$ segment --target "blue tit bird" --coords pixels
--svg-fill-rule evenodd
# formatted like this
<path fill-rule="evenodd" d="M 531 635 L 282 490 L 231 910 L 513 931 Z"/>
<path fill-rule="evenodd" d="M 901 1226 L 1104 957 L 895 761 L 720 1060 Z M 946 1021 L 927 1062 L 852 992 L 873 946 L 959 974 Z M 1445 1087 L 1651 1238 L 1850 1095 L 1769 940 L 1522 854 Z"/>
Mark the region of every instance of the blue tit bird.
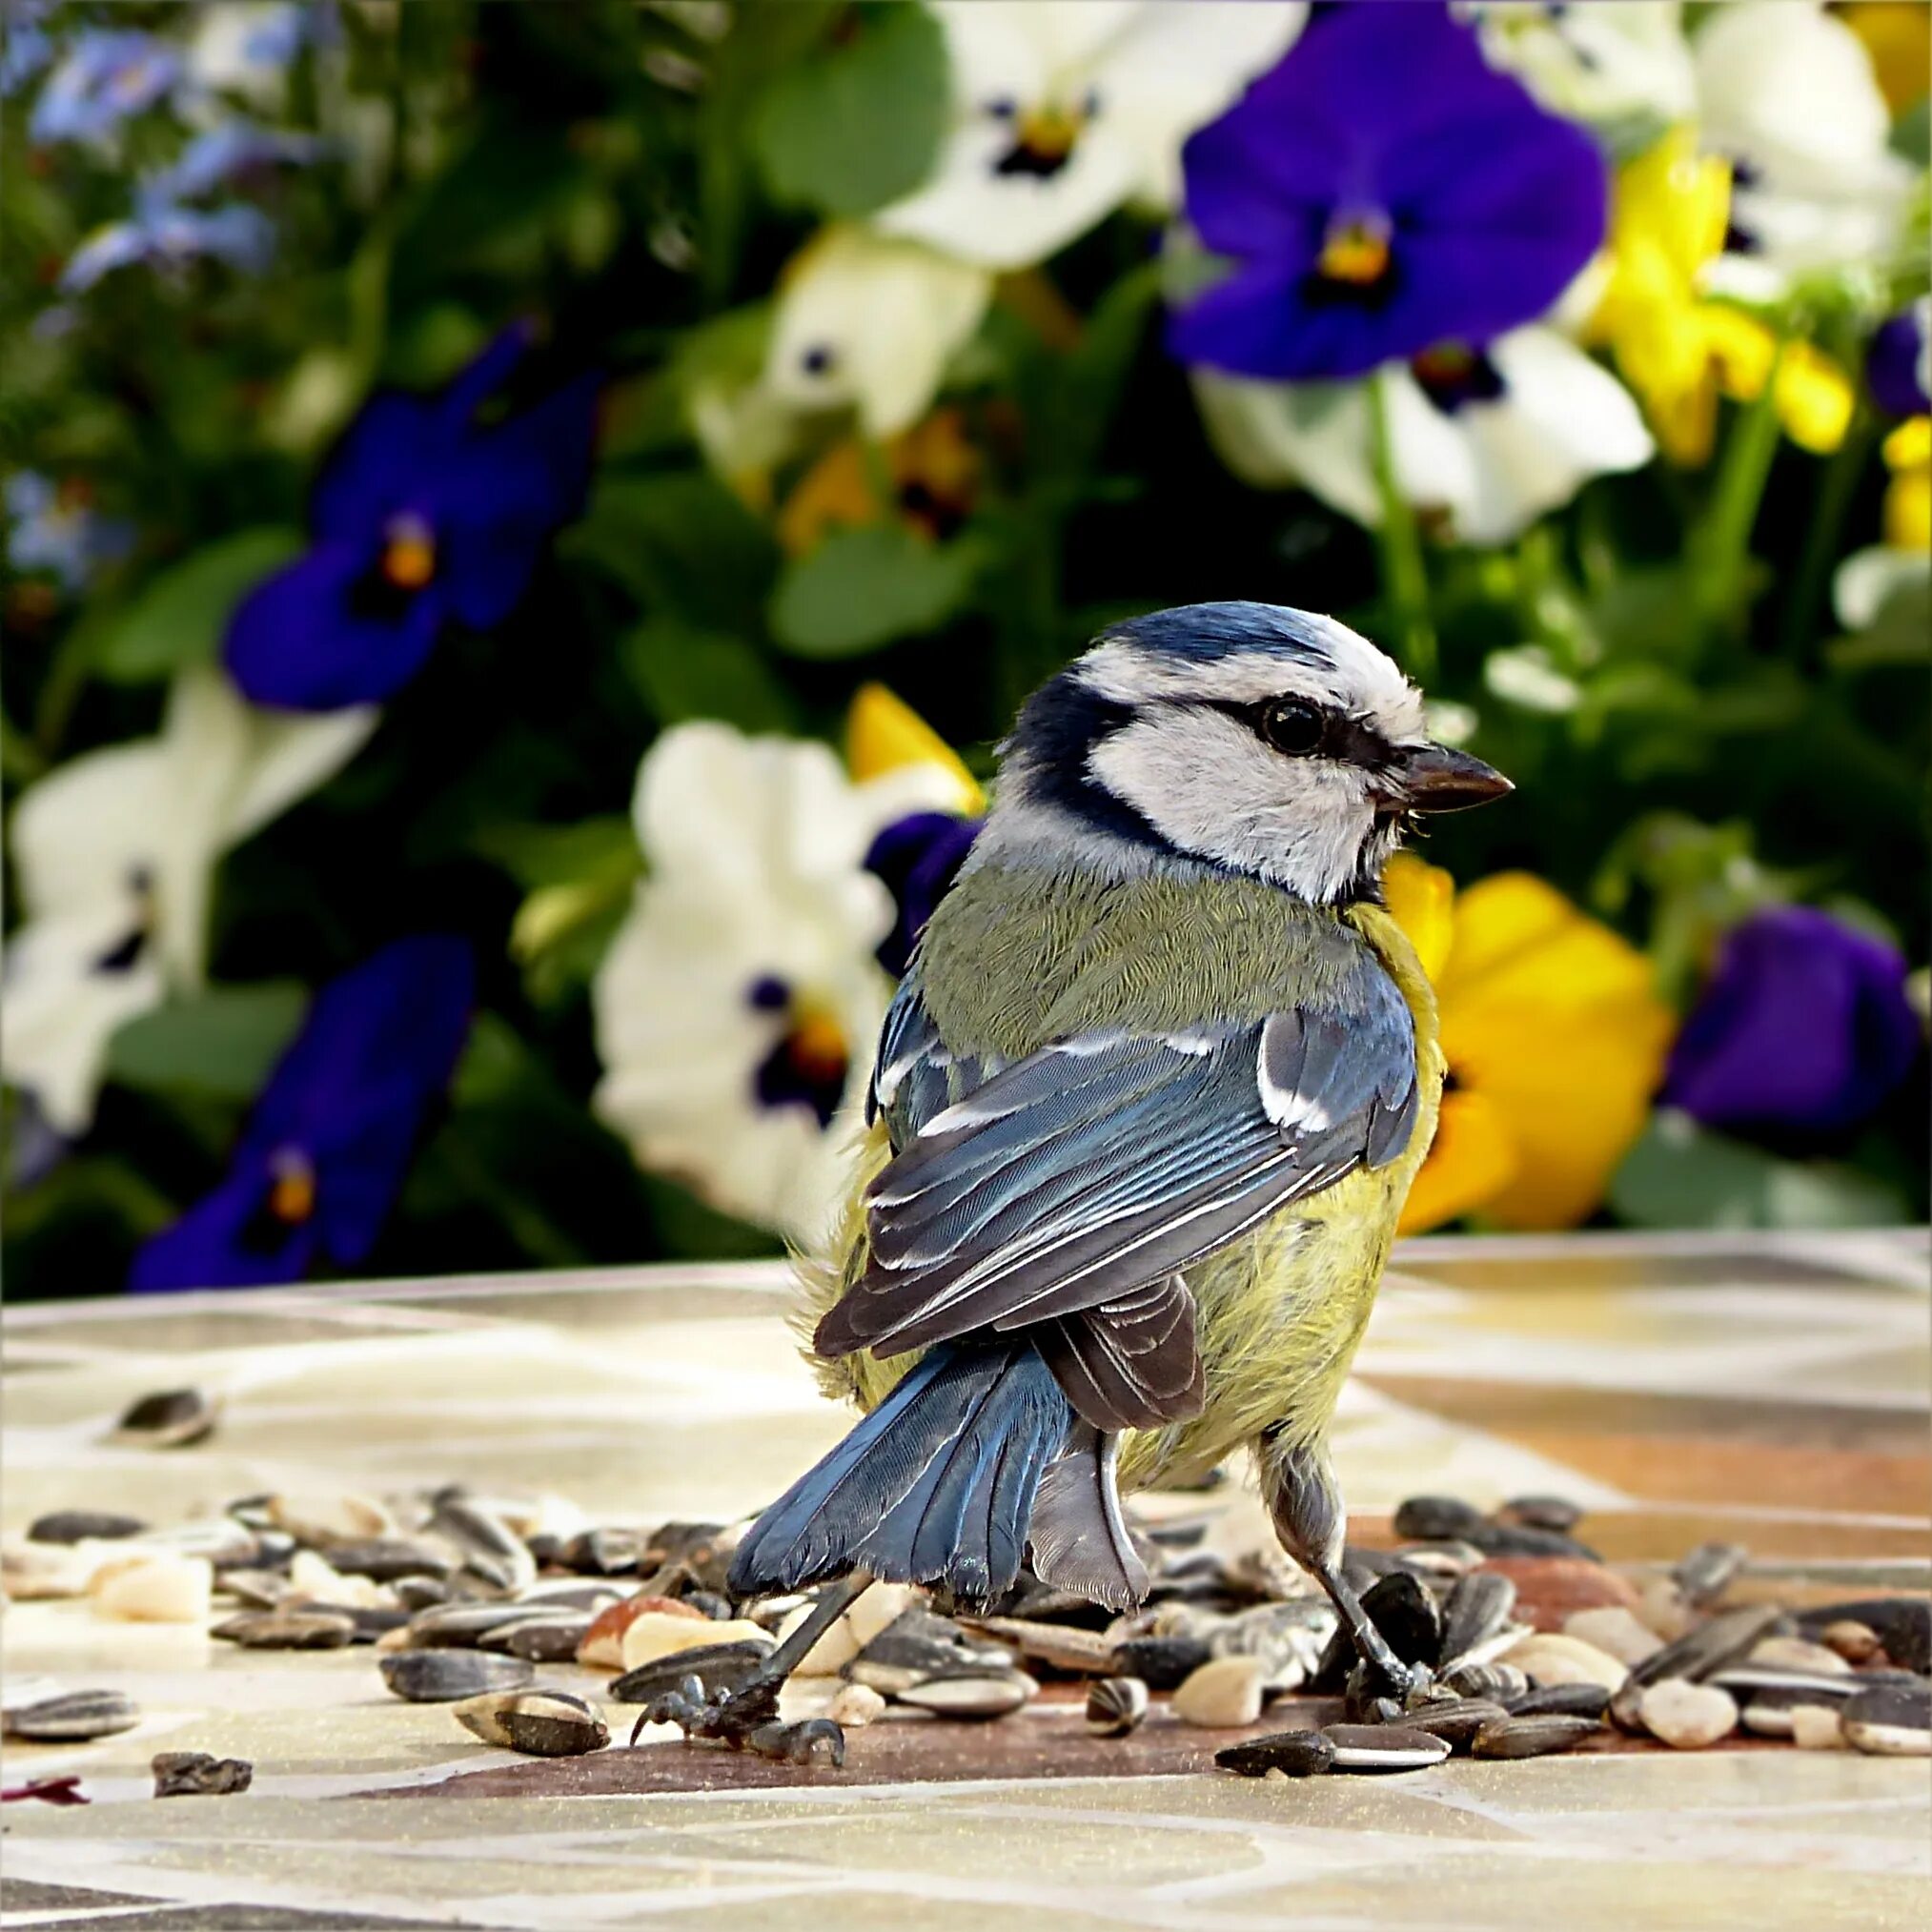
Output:
<path fill-rule="evenodd" d="M 657 1708 L 697 1733 L 799 1757 L 844 1746 L 828 1724 L 777 1724 L 776 1683 L 871 1578 L 943 1585 L 967 1604 L 996 1599 L 1028 1560 L 1041 1580 L 1123 1609 L 1149 1585 L 1121 1516 L 1121 1493 L 1201 1475 L 1241 1447 L 1251 1449 L 1280 1541 L 1327 1590 L 1363 1657 L 1398 1687 L 1407 1677 L 1340 1574 L 1345 1520 L 1323 1439 L 1373 1304 L 1403 1202 L 1434 1131 L 1444 1070 L 1433 993 L 1413 950 L 1380 901 L 1380 873 L 1414 815 L 1475 806 L 1512 788 L 1479 759 L 1428 741 L 1420 694 L 1379 648 L 1332 619 L 1289 608 L 1231 601 L 1168 610 L 1117 626 L 1029 698 L 1001 753 L 991 811 L 960 874 L 936 909 L 886 1017 L 871 1081 L 865 1152 L 829 1258 L 806 1272 L 820 1380 L 868 1412 L 845 1438 L 759 1517 L 736 1547 L 729 1586 L 743 1598 L 841 1579 L 750 1680 L 708 1700 L 693 1683 Z"/>

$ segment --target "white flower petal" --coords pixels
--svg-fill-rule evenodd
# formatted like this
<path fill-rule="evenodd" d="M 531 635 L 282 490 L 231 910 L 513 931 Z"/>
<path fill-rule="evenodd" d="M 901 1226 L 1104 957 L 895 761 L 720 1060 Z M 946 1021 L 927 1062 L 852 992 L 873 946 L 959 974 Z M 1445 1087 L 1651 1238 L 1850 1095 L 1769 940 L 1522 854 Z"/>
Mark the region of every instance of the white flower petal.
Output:
<path fill-rule="evenodd" d="M 1836 616 L 1847 631 L 1858 632 L 1872 625 L 1896 592 L 1917 585 L 1932 584 L 1932 556 L 1923 551 L 1880 545 L 1866 547 L 1846 558 L 1838 569 L 1833 581 L 1833 603 Z"/>
<path fill-rule="evenodd" d="M 976 329 L 991 294 L 988 275 L 908 241 L 885 238 L 852 227 L 833 227 L 817 237 L 792 264 L 781 284 L 764 387 L 783 404 L 795 410 L 855 406 L 864 434 L 879 438 L 907 428 L 927 412 L 949 358 Z"/>
<path fill-rule="evenodd" d="M 20 901 L 29 918 L 96 912 L 104 905 L 118 907 L 128 904 L 134 876 L 157 870 L 157 849 L 170 810 L 171 762 L 161 740 L 149 740 L 83 754 L 25 789 L 12 814 L 11 839 Z"/>
<path fill-rule="evenodd" d="M 1690 51 L 1682 32 L 1680 6 L 1674 0 L 1619 0 L 1614 5 L 1483 4 L 1459 10 L 1477 20 L 1484 51 L 1493 66 L 1516 74 L 1543 106 L 1567 116 L 1599 123 L 1647 114 L 1671 123 L 1685 119 L 1695 112 L 1696 85 Z"/>

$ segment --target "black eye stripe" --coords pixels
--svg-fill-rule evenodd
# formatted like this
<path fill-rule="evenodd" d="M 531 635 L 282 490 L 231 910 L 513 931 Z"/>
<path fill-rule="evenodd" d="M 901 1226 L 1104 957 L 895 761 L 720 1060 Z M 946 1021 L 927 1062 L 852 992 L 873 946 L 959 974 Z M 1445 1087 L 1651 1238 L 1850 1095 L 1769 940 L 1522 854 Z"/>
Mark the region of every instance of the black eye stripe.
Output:
<path fill-rule="evenodd" d="M 1398 763 L 1399 752 L 1373 724 L 1355 715 L 1295 698 L 1294 702 L 1306 702 L 1322 718 L 1324 726 L 1319 743 L 1309 753 L 1379 772 Z M 1265 722 L 1271 708 L 1283 702 L 1279 697 L 1249 702 L 1201 697 L 1165 701 L 1217 711 L 1238 721 L 1266 743 L 1270 742 Z"/>

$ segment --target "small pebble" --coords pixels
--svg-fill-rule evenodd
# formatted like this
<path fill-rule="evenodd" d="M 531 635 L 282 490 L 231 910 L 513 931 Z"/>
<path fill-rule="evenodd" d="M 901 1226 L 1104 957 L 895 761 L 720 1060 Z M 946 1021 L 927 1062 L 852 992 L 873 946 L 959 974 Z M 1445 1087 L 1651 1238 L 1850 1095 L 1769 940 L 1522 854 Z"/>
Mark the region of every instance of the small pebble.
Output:
<path fill-rule="evenodd" d="M 839 1678 L 863 1648 L 847 1617 L 842 1615 L 824 1630 L 792 1674 L 799 1678 Z M 808 1599 L 787 1615 L 777 1630 L 778 1640 L 783 1642 L 815 1614 L 816 1604 Z"/>
<path fill-rule="evenodd" d="M 1825 1626 L 1820 1634 L 1820 1642 L 1843 1660 L 1855 1666 L 1868 1663 L 1880 1654 L 1883 1646 L 1877 1635 L 1869 1626 L 1852 1619 L 1840 1619 Z"/>
<path fill-rule="evenodd" d="M 527 1661 L 476 1651 L 434 1649 L 398 1651 L 380 1657 L 379 1667 L 384 1683 L 396 1697 L 414 1702 L 452 1702 L 490 1692 L 523 1689 L 534 1680 L 535 1669 Z"/>
<path fill-rule="evenodd" d="M 1663 1640 L 1635 1614 L 1620 1606 L 1601 1606 L 1575 1613 L 1564 1621 L 1563 1634 L 1590 1645 L 1628 1666 L 1636 1666 L 1663 1647 Z"/>
<path fill-rule="evenodd" d="M 213 1433 L 218 1418 L 218 1405 L 195 1388 L 154 1393 L 138 1398 L 120 1415 L 109 1439 L 124 1446 L 156 1449 L 183 1448 L 200 1442 Z"/>
<path fill-rule="evenodd" d="M 1860 1692 L 1841 1706 L 1839 1714 L 1844 1739 L 1856 1751 L 1869 1755 L 1891 1757 L 1922 1757 L 1932 1755 L 1932 1688 L 1922 1680 L 1914 1683 L 1885 1684 Z"/>
<path fill-rule="evenodd" d="M 1478 1759 L 1519 1759 L 1567 1752 L 1604 1728 L 1595 1718 L 1551 1714 L 1513 1716 L 1486 1725 L 1475 1735 L 1472 1754 Z"/>
<path fill-rule="evenodd" d="M 303 1549 L 295 1554 L 288 1572 L 291 1588 L 304 1597 L 342 1605 L 373 1608 L 394 1606 L 397 1600 L 390 1589 L 367 1576 L 344 1575 L 318 1552 Z"/>
<path fill-rule="evenodd" d="M 1840 1709 L 1829 1705 L 1811 1704 L 1795 1707 L 1791 1713 L 1793 1740 L 1800 1750 L 1842 1750 L 1847 1748 Z"/>
<path fill-rule="evenodd" d="M 1215 1754 L 1216 1764 L 1248 1778 L 1299 1779 L 1328 1772 L 1335 1762 L 1336 1749 L 1329 1738 L 1319 1731 L 1298 1730 L 1269 1735 L 1224 1747 Z"/>
<path fill-rule="evenodd" d="M 9 1598 L 19 1600 L 57 1600 L 86 1596 L 98 1570 L 115 1555 L 112 1546 L 92 1541 L 76 1545 L 46 1544 L 10 1537 L 0 1548 L 0 1581 Z"/>
<path fill-rule="evenodd" d="M 886 1698 L 871 1687 L 857 1683 L 844 1683 L 826 1706 L 825 1717 L 845 1729 L 862 1728 L 879 1719 L 886 1709 Z"/>
<path fill-rule="evenodd" d="M 957 1719 L 985 1720 L 1004 1717 L 1023 1707 L 1038 1691 L 1034 1680 L 1019 1672 L 993 1676 L 934 1678 L 898 1693 L 898 1700 L 939 1717 Z"/>
<path fill-rule="evenodd" d="M 624 1637 L 631 1624 L 641 1617 L 651 1614 L 682 1618 L 699 1625 L 709 1621 L 701 1612 L 674 1598 L 640 1593 L 598 1612 L 580 1643 L 576 1660 L 590 1667 L 624 1669 Z M 706 1635 L 692 1641 L 711 1642 Z"/>
<path fill-rule="evenodd" d="M 654 1611 L 636 1617 L 622 1633 L 621 1664 L 626 1673 L 683 1650 L 744 1641 L 771 1645 L 770 1635 L 750 1620 L 715 1621 L 707 1618 L 667 1615 Z"/>
<path fill-rule="evenodd" d="M 353 1642 L 357 1631 L 353 1617 L 315 1611 L 279 1608 L 262 1612 L 245 1612 L 213 1626 L 210 1636 L 253 1650 L 316 1650 L 341 1648 Z"/>
<path fill-rule="evenodd" d="M 1324 1727 L 1322 1734 L 1333 1749 L 1332 1768 L 1339 1772 L 1389 1772 L 1428 1768 L 1449 1757 L 1452 1748 L 1446 1739 L 1416 1729 L 1397 1726 L 1340 1724 Z"/>
<path fill-rule="evenodd" d="M 397 1526 L 390 1511 L 376 1498 L 351 1492 L 320 1491 L 276 1494 L 268 1499 L 265 1510 L 270 1520 L 303 1545 L 325 1549 L 336 1543 L 363 1544 L 373 1539 L 394 1537 Z"/>
<path fill-rule="evenodd" d="M 1186 1723 L 1206 1728 L 1239 1728 L 1255 1722 L 1262 1709 L 1264 1670 L 1259 1658 L 1236 1656 L 1210 1659 L 1191 1673 L 1171 1698 L 1172 1714 Z"/>
<path fill-rule="evenodd" d="M 205 1753 L 182 1751 L 158 1753 L 152 1760 L 154 1798 L 232 1795 L 247 1791 L 251 1785 L 254 1766 L 250 1761 L 236 1759 L 218 1759 Z"/>
<path fill-rule="evenodd" d="M 136 1726 L 142 1716 L 139 1706 L 123 1693 L 111 1690 L 89 1690 L 61 1694 L 6 1710 L 0 1721 L 6 1735 L 30 1740 L 78 1742 L 118 1734 Z"/>
<path fill-rule="evenodd" d="M 1739 1715 L 1738 1704 L 1728 1693 L 1712 1685 L 1667 1678 L 1643 1687 L 1637 1708 L 1644 1727 L 1662 1741 L 1678 1750 L 1704 1749 L 1729 1736 L 1738 1726 Z"/>
<path fill-rule="evenodd" d="M 1086 1699 L 1085 1719 L 1088 1732 L 1095 1737 L 1117 1738 L 1130 1734 L 1145 1719 L 1149 1704 L 1149 1687 L 1136 1678 L 1105 1678 L 1091 1686 Z"/>
<path fill-rule="evenodd" d="M 1825 1645 L 1792 1637 L 1770 1637 L 1759 1641 L 1749 1653 L 1745 1662 L 1751 1666 L 1786 1669 L 1817 1675 L 1850 1675 L 1850 1665 L 1834 1650 Z"/>
<path fill-rule="evenodd" d="M 214 1580 L 213 1567 L 204 1557 L 149 1555 L 108 1563 L 96 1571 L 88 1590 L 95 1615 L 113 1620 L 191 1624 L 205 1622 L 209 1617 Z"/>
<path fill-rule="evenodd" d="M 452 1712 L 462 1725 L 484 1741 L 527 1755 L 551 1758 L 585 1755 L 609 1743 L 609 1729 L 592 1706 L 580 1697 L 552 1689 L 528 1689 L 478 1695 L 456 1703 Z"/>
<path fill-rule="evenodd" d="M 42 1515 L 30 1526 L 27 1535 L 30 1541 L 51 1545 L 71 1545 L 87 1540 L 117 1540 L 144 1534 L 150 1527 L 142 1518 L 119 1514 L 81 1510 L 63 1510 Z"/>
<path fill-rule="evenodd" d="M 1932 1598 L 1901 1596 L 1861 1599 L 1822 1607 L 1799 1618 L 1800 1628 L 1806 1636 L 1839 1621 L 1854 1620 L 1866 1626 L 1875 1634 L 1893 1665 L 1922 1677 L 1932 1673 Z"/>
<path fill-rule="evenodd" d="M 1502 1660 L 1519 1669 L 1538 1687 L 1575 1683 L 1597 1684 L 1612 1694 L 1624 1684 L 1629 1669 L 1623 1662 L 1595 1645 L 1565 1635 L 1540 1632 L 1525 1638 L 1505 1655 Z"/>
<path fill-rule="evenodd" d="M 1695 1621 L 1695 1616 L 1680 1587 L 1672 1576 L 1660 1576 L 1648 1579 L 1642 1588 L 1637 1614 L 1641 1620 L 1667 1644 L 1678 1640 L 1688 1633 Z"/>

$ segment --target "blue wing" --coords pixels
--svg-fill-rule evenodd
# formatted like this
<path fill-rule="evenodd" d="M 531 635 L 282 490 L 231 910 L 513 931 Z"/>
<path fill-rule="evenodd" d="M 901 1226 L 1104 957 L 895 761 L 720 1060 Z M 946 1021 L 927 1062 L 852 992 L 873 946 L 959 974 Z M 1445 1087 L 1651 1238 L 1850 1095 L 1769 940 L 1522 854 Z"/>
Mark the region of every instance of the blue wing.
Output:
<path fill-rule="evenodd" d="M 1354 1168 L 1394 1160 L 1412 1134 L 1417 1096 L 1413 1022 L 1393 983 L 1366 962 L 1352 1011 L 1301 1010 L 1176 1033 L 1097 1032 L 1055 1043 L 1007 1066 L 962 1058 L 948 1049 L 909 981 L 887 1017 L 873 1090 L 898 1151 L 869 1190 L 867 1269 L 820 1324 L 819 1351 L 833 1356 L 866 1347 L 885 1356 L 988 1330 L 1030 1329 L 1082 1414 L 1108 1430 L 1198 1409 L 1200 1391 L 1190 1300 L 1177 1271 Z"/>

